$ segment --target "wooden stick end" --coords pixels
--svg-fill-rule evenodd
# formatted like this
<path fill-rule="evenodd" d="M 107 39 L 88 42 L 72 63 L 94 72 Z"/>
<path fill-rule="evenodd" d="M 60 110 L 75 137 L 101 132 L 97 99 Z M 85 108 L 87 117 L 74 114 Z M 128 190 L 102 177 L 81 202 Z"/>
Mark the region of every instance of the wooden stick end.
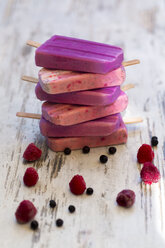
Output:
<path fill-rule="evenodd" d="M 143 119 L 141 117 L 135 117 L 131 118 L 124 118 L 123 120 L 125 124 L 133 124 L 136 123 L 134 124 L 139 123 L 143 122 Z"/>
<path fill-rule="evenodd" d="M 41 45 L 40 43 L 30 40 L 29 39 L 26 43 L 26 45 L 27 45 L 37 48 Z"/>
<path fill-rule="evenodd" d="M 135 60 L 125 61 L 121 64 L 124 66 L 124 67 L 133 65 L 141 63 L 140 62 L 140 60 L 138 59 L 133 59 Z"/>

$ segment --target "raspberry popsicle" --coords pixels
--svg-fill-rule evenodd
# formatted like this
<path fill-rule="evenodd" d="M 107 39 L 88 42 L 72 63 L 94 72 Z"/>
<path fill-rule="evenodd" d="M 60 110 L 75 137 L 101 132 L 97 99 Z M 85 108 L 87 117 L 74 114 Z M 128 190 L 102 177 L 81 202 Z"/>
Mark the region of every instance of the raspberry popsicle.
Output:
<path fill-rule="evenodd" d="M 79 105 L 81 106 L 75 105 L 61 104 L 57 104 L 46 102 L 45 101 L 42 105 L 42 114 L 45 119 L 57 125 L 68 126 L 73 125 L 91 120 L 122 112 L 123 111 L 124 111 L 128 104 L 128 98 L 126 94 L 122 91 L 121 92 L 119 96 L 116 101 L 109 105 L 101 106 L 85 106 Z"/>
<path fill-rule="evenodd" d="M 74 92 L 59 94 L 49 94 L 43 91 L 39 83 L 38 83 L 35 88 L 35 93 L 37 98 L 42 101 L 46 101 L 50 102 L 59 103 L 76 104 L 81 105 L 107 105 L 113 103 L 117 98 L 120 95 L 121 91 L 119 86 L 117 86 L 106 88 L 91 90 L 84 91 Z"/>
<path fill-rule="evenodd" d="M 69 126 L 64 126 L 56 125 L 46 120 L 42 117 L 40 121 L 40 129 L 41 133 L 43 136 L 54 137 L 67 137 L 86 136 L 105 136 L 109 135 L 115 131 L 116 131 L 119 126 L 120 126 L 121 120 L 121 115 L 119 114 L 114 114 L 116 115 L 111 115 L 106 117 L 95 120 L 90 121 L 75 125 Z"/>
<path fill-rule="evenodd" d="M 52 138 L 46 137 L 46 141 L 48 145 L 48 147 L 54 151 L 64 151 L 65 148 L 68 147 L 73 150 L 80 149 L 81 149 L 85 146 L 94 147 L 98 147 L 105 146 L 122 144 L 127 142 L 127 130 L 125 125 L 122 120 L 120 126 L 115 132 L 107 136 L 103 136 L 85 137 L 76 137 L 56 138 Z"/>
<path fill-rule="evenodd" d="M 80 39 L 62 36 L 54 35 L 48 40 L 44 43 L 36 50 L 35 59 L 36 65 L 39 66 L 51 69 L 58 69 L 74 71 L 78 71 L 104 74 L 117 68 L 121 66 L 123 59 L 123 50 L 118 47 L 96 42 L 89 41 Z"/>
<path fill-rule="evenodd" d="M 117 69 L 110 72 L 104 75 L 99 74 L 85 73 L 69 71 L 51 70 L 50 70 L 43 68 L 39 71 L 39 81 L 41 86 L 44 91 L 50 94 L 57 94 L 69 92 L 79 91 L 93 89 L 107 87 L 116 86 L 120 86 L 124 81 L 126 76 L 124 66 L 123 68 L 122 66 Z"/>

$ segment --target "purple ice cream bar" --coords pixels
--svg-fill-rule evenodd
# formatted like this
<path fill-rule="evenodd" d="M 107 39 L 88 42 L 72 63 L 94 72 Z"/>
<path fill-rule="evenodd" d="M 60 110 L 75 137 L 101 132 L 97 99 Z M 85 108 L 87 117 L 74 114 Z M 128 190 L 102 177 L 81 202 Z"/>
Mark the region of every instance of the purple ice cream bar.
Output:
<path fill-rule="evenodd" d="M 114 114 L 116 115 L 111 115 L 106 117 L 78 124 L 69 126 L 64 126 L 56 125 L 48 121 L 42 117 L 40 121 L 40 129 L 41 133 L 43 136 L 52 137 L 68 137 L 95 136 L 107 136 L 116 131 L 118 128 L 120 124 L 122 119 L 120 114 Z"/>
<path fill-rule="evenodd" d="M 37 98 L 42 101 L 45 101 L 57 103 L 75 104 L 82 105 L 107 105 L 112 103 L 117 99 L 121 92 L 120 87 L 118 86 L 111 87 L 99 89 L 82 91 L 66 93 L 58 94 L 49 94 L 42 90 L 42 89 L 39 83 L 38 83 L 35 88 L 35 93 Z"/>
<path fill-rule="evenodd" d="M 44 43 L 36 50 L 35 59 L 36 65 L 39 66 L 51 69 L 55 69 L 75 71 L 87 72 L 104 74 L 113 70 L 121 66 L 123 59 L 123 50 L 119 47 L 109 45 L 101 43 L 95 42 L 74 38 L 56 35 L 54 35 L 48 40 Z"/>
<path fill-rule="evenodd" d="M 94 147 L 100 147 L 113 145 L 117 145 L 122 144 L 127 142 L 127 138 L 128 136 L 126 127 L 123 121 L 121 121 L 121 124 L 117 130 L 111 134 L 107 136 L 96 136 L 88 137 L 90 136 L 78 137 L 68 137 L 60 138 L 46 137 L 46 140 L 48 147 L 54 151 L 64 151 L 65 148 L 68 147 L 72 150 L 81 149 L 85 146 Z"/>

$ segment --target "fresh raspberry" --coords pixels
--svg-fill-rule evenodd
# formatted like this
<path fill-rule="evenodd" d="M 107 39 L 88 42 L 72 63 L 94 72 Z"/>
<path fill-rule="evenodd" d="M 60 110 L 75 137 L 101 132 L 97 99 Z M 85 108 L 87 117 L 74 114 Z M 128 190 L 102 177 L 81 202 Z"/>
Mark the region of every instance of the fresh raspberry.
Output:
<path fill-rule="evenodd" d="M 25 172 L 23 179 L 25 185 L 29 187 L 34 186 L 37 182 L 39 178 L 38 175 L 37 171 L 32 167 L 29 167 Z"/>
<path fill-rule="evenodd" d="M 139 163 L 151 162 L 154 158 L 154 153 L 150 145 L 146 144 L 143 144 L 139 149 L 137 155 L 137 159 Z"/>
<path fill-rule="evenodd" d="M 130 207 L 134 204 L 135 200 L 135 196 L 136 198 L 134 191 L 127 189 L 125 189 L 118 193 L 116 200 L 118 204 L 119 205 L 123 207 L 129 208 Z"/>
<path fill-rule="evenodd" d="M 150 162 L 145 162 L 140 174 L 143 182 L 146 184 L 152 185 L 150 184 L 154 183 L 157 183 L 159 181 L 160 177 L 160 173 L 156 166 L 155 166 Z"/>
<path fill-rule="evenodd" d="M 36 145 L 32 143 L 30 144 L 29 144 L 25 151 L 23 155 L 23 158 L 27 160 L 28 161 L 34 161 L 40 158 L 42 153 L 42 152 L 39 148 L 35 146 Z"/>
<path fill-rule="evenodd" d="M 80 175 L 75 175 L 71 180 L 69 184 L 71 192 L 76 195 L 79 195 L 83 194 L 86 188 L 86 184 L 83 177 Z"/>
<path fill-rule="evenodd" d="M 15 213 L 16 218 L 19 223 L 22 224 L 29 222 L 32 218 L 33 219 L 37 212 L 37 210 L 31 201 L 27 200 L 25 200 L 21 202 L 18 207 Z"/>

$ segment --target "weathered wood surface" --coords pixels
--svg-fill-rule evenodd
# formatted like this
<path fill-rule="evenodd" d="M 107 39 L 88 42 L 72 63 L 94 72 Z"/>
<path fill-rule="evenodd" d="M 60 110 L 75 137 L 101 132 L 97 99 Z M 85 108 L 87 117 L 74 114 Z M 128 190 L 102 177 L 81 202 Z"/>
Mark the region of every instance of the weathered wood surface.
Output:
<path fill-rule="evenodd" d="M 25 247 L 39 247 L 43 248 L 52 247 L 93 248 L 101 247 L 126 248 L 140 248 L 156 247 L 163 248 L 165 244 L 165 136 L 164 128 L 165 116 L 165 45 L 165 21 L 164 17 L 165 9 L 165 4 L 163 0 L 132 1 L 82 0 L 44 1 L 30 0 L 0 0 L 0 127 L 1 138 L 0 147 L 0 247 L 8 248 Z M 127 144 L 117 147 L 117 154 L 110 158 L 106 165 L 102 165 L 98 162 L 99 154 L 107 154 L 107 148 L 92 149 L 90 154 L 84 155 L 79 151 L 74 151 L 71 155 L 66 157 L 61 153 L 54 153 L 47 149 L 43 139 L 40 135 L 37 120 L 15 118 L 15 112 L 22 111 L 40 113 L 41 103 L 35 99 L 33 84 L 22 82 L 20 78 L 22 74 L 36 76 L 38 70 L 34 63 L 34 49 L 25 45 L 27 39 L 31 39 L 41 43 L 53 34 L 61 34 L 119 45 L 124 48 L 126 60 L 136 58 L 141 59 L 141 64 L 127 69 L 127 83 L 133 83 L 137 86 L 128 92 L 130 102 L 125 116 L 137 116 L 142 115 L 145 123 L 129 126 L 129 139 Z M 151 186 L 145 186 L 140 181 L 139 173 L 140 167 L 136 162 L 136 153 L 139 146 L 144 142 L 149 143 L 152 135 L 158 135 L 160 144 L 154 149 L 155 153 L 154 161 L 161 173 L 161 182 Z M 29 189 L 23 185 L 22 179 L 25 169 L 30 165 L 22 161 L 22 154 L 29 142 L 35 142 L 43 151 L 42 160 L 29 164 L 38 169 L 40 179 L 36 187 Z M 36 218 L 39 222 L 40 227 L 38 231 L 34 232 L 29 229 L 29 225 L 19 225 L 15 223 L 14 213 L 17 206 L 24 199 L 32 200 L 38 209 Z M 88 186 L 94 187 L 94 195 L 90 197 L 84 196 L 76 197 L 69 192 L 68 182 L 75 173 L 83 174 Z M 133 189 L 136 193 L 136 203 L 132 209 L 126 210 L 116 206 L 115 199 L 118 192 L 125 188 Z M 57 201 L 58 207 L 53 212 L 48 206 L 48 202 L 52 197 Z M 60 229 L 55 227 L 55 220 L 58 216 L 64 219 L 64 227 Z M 67 212 L 68 204 L 74 204 L 76 208 L 76 213 L 72 215 Z"/>

